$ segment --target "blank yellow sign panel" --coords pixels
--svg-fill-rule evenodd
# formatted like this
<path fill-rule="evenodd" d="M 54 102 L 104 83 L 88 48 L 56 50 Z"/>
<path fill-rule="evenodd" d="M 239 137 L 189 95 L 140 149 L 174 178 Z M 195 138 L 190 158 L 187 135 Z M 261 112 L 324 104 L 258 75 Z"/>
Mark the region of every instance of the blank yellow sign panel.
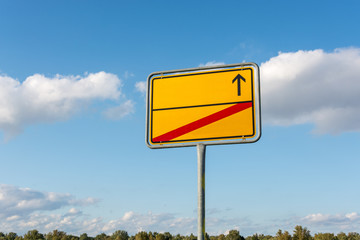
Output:
<path fill-rule="evenodd" d="M 196 143 L 210 141 L 220 141 L 228 139 L 240 139 L 253 138 L 256 134 L 256 109 L 255 98 L 256 92 L 254 81 L 254 66 L 252 66 L 210 70 L 192 71 L 183 73 L 154 76 L 150 75 L 148 83 L 148 120 L 147 141 L 150 146 L 184 143 Z"/>

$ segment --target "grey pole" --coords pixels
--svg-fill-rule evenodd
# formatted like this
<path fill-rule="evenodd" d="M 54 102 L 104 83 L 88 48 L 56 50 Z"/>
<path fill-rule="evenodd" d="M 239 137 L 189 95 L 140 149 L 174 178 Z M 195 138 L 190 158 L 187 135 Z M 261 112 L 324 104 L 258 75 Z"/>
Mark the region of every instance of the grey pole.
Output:
<path fill-rule="evenodd" d="M 205 158 L 206 146 L 203 144 L 198 144 L 197 146 L 198 162 L 198 240 L 205 240 Z"/>

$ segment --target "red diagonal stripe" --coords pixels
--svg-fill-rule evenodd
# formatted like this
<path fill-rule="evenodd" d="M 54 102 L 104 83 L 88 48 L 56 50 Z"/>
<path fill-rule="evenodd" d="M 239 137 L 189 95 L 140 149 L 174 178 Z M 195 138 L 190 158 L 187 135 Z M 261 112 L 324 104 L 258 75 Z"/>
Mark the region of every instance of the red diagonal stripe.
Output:
<path fill-rule="evenodd" d="M 244 110 L 248 108 L 252 107 L 252 102 L 246 102 L 242 103 L 238 103 L 215 113 L 195 121 L 183 126 L 168 132 L 152 139 L 152 142 L 164 142 L 169 141 L 185 134 L 193 131 L 197 129 L 205 126 L 222 119 L 227 117 Z"/>

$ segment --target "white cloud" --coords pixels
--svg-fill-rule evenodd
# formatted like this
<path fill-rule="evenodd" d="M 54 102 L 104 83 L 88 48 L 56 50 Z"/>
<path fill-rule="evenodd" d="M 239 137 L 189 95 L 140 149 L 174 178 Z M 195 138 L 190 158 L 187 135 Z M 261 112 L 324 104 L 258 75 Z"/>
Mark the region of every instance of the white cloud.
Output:
<path fill-rule="evenodd" d="M 74 196 L 67 194 L 44 192 L 2 184 L 0 187 L 0 230 L 7 232 L 15 232 L 19 234 L 23 234 L 32 229 L 36 229 L 43 233 L 47 233 L 56 229 L 72 234 L 79 235 L 85 232 L 92 236 L 94 236 L 103 232 L 110 234 L 120 229 L 124 229 L 133 235 L 140 231 L 164 232 L 179 233 L 183 235 L 188 235 L 192 233 L 196 235 L 197 231 L 197 219 L 196 214 L 187 217 L 181 216 L 171 213 L 140 213 L 132 211 L 127 211 L 123 215 L 116 219 L 108 220 L 95 216 L 95 217 L 83 212 L 83 206 L 98 202 L 92 198 L 78 200 Z M 231 229 L 238 229 L 243 236 L 248 236 L 260 231 L 264 234 L 276 234 L 278 229 L 290 231 L 297 225 L 305 226 L 313 232 L 338 232 L 342 231 L 347 232 L 357 231 L 360 227 L 360 216 L 356 211 L 344 214 L 321 214 L 323 213 L 310 214 L 304 217 L 293 217 L 289 219 L 283 219 L 255 222 L 247 217 L 237 218 L 229 218 L 217 217 L 223 214 L 211 214 L 206 219 L 206 224 L 207 232 L 211 235 L 219 235 Z"/>
<path fill-rule="evenodd" d="M 345 217 L 350 220 L 356 220 L 360 218 L 359 214 L 355 212 L 350 213 L 346 214 L 345 213 Z"/>
<path fill-rule="evenodd" d="M 73 206 L 81 207 L 94 204 L 98 202 L 98 200 L 93 198 L 77 199 L 73 196 L 69 194 L 65 194 L 49 192 L 43 192 L 27 188 L 20 188 L 12 185 L 0 184 L 0 229 L 7 232 L 14 232 L 22 234 L 32 229 L 36 228 L 41 232 L 46 233 L 55 229 L 63 229 L 70 233 L 75 233 L 80 234 L 88 230 L 95 233 L 101 230 L 102 225 L 99 225 L 101 218 L 89 218 L 83 214 L 83 212 Z M 53 211 L 60 211 L 65 210 L 65 214 L 54 214 Z M 70 210 L 66 211 L 69 206 Z"/>
<path fill-rule="evenodd" d="M 360 215 L 355 212 L 344 214 L 324 214 L 320 213 L 314 214 L 310 214 L 302 218 L 299 218 L 298 221 L 300 224 L 307 225 L 309 229 L 313 229 L 314 232 L 332 232 L 336 231 L 351 232 L 357 231 L 360 227 Z"/>
<path fill-rule="evenodd" d="M 179 217 L 174 214 L 168 213 L 156 213 L 149 212 L 145 214 L 137 213 L 131 211 L 125 213 L 123 217 L 118 219 L 112 220 L 104 224 L 101 230 L 110 233 L 115 231 L 118 229 L 126 229 L 129 233 L 134 234 L 140 231 L 165 232 L 169 232 L 173 234 L 179 233 L 183 235 L 197 234 L 197 219 L 196 215 L 191 217 Z M 241 226 L 242 229 L 253 230 L 251 222 L 246 219 L 221 219 L 214 217 L 207 217 L 206 222 L 207 232 L 211 235 L 217 235 L 225 232 L 225 229 L 237 229 Z"/>
<path fill-rule="evenodd" d="M 133 217 L 134 216 L 134 212 L 130 211 L 131 212 L 126 212 L 122 218 L 123 221 L 127 221 Z"/>
<path fill-rule="evenodd" d="M 75 208 L 71 208 L 68 212 L 69 215 L 76 215 L 81 214 L 81 211 Z"/>
<path fill-rule="evenodd" d="M 210 61 L 208 63 L 207 61 L 204 65 L 202 62 L 199 66 L 199 67 L 203 67 L 214 66 L 224 65 L 226 63 L 222 62 Z"/>
<path fill-rule="evenodd" d="M 136 90 L 144 94 L 146 93 L 147 89 L 147 85 L 146 81 L 139 81 L 141 82 L 136 82 L 135 86 Z"/>
<path fill-rule="evenodd" d="M 357 232 L 360 227 L 360 215 L 355 212 L 344 214 L 325 214 L 321 213 L 309 214 L 304 217 L 296 216 L 289 218 L 280 219 L 272 220 L 271 225 L 266 226 L 274 233 L 279 229 L 286 230 L 290 232 L 293 230 L 296 225 L 300 225 L 306 227 L 310 230 L 312 234 L 319 232 L 330 232 L 336 234 L 340 232 Z M 260 226 L 263 228 L 265 226 Z"/>
<path fill-rule="evenodd" d="M 8 217 L 7 216 L 6 221 L 11 221 L 19 219 L 21 217 L 18 215 L 14 215 L 12 216 Z"/>
<path fill-rule="evenodd" d="M 125 79 L 126 79 L 136 76 L 134 74 L 128 71 L 125 71 L 124 75 L 123 75 Z"/>
<path fill-rule="evenodd" d="M 151 231 L 164 232 L 168 231 L 173 232 L 178 232 L 182 230 L 186 221 L 178 221 L 176 217 L 172 214 L 167 213 L 159 214 L 153 214 L 151 211 L 146 214 L 141 214 L 130 211 L 130 212 L 125 213 L 123 217 L 115 220 L 112 220 L 104 224 L 102 230 L 106 232 L 113 232 L 118 229 L 127 229 L 128 232 L 135 233 L 139 231 Z M 192 225 L 196 225 L 194 219 L 191 219 Z M 173 224 L 177 221 L 179 224 Z"/>
<path fill-rule="evenodd" d="M 26 78 L 22 83 L 8 76 L 0 75 L 0 128 L 4 133 L 6 138 L 10 138 L 19 133 L 27 126 L 33 124 L 59 121 L 67 119 L 76 113 L 80 112 L 84 105 L 90 103 L 95 100 L 119 100 L 121 93 L 122 82 L 116 75 L 104 72 L 88 74 L 84 76 L 65 76 L 57 75 L 51 78 L 39 74 L 35 74 Z"/>
<path fill-rule="evenodd" d="M 134 113 L 134 102 L 130 100 L 127 100 L 127 101 L 120 105 L 115 107 L 110 108 L 103 112 L 104 116 L 109 119 L 112 120 L 117 120 L 121 119 L 126 116 L 130 114 Z"/>
<path fill-rule="evenodd" d="M 328 53 L 321 50 L 282 53 L 266 62 L 261 64 L 260 70 L 261 74 L 262 113 L 264 122 L 276 125 L 294 125 L 298 124 L 311 123 L 315 125 L 314 132 L 322 134 L 338 134 L 343 132 L 360 131 L 360 107 L 359 103 L 360 99 L 360 48 L 348 48 L 346 49 L 336 49 L 335 51 Z"/>
<path fill-rule="evenodd" d="M 49 192 L 43 192 L 27 188 L 20 188 L 12 185 L 0 184 L 0 190 L 0 229 L 6 232 L 16 232 L 21 235 L 32 229 L 36 229 L 43 233 L 49 232 L 55 229 L 78 235 L 85 232 L 94 236 L 102 232 L 110 234 L 119 229 L 123 229 L 127 231 L 131 234 L 135 234 L 139 231 L 143 231 L 170 232 L 174 234 L 180 233 L 186 235 L 197 232 L 197 220 L 196 215 L 189 217 L 180 217 L 170 213 L 155 213 L 149 212 L 144 214 L 131 211 L 125 212 L 121 218 L 110 220 L 105 220 L 100 217 L 92 217 L 78 208 L 98 202 L 94 198 L 78 199 L 69 194 L 65 194 Z M 206 223 L 211 231 L 207 231 L 212 234 L 224 233 L 223 229 L 229 228 L 234 229 L 240 225 L 244 226 L 249 226 L 248 221 L 239 219 L 218 219 L 214 217 L 208 217 Z"/>
<path fill-rule="evenodd" d="M 50 192 L 42 192 L 34 190 L 27 188 L 21 188 L 11 185 L 4 184 L 0 184 L 0 195 L 2 196 L 0 199 L 0 218 L 7 218 L 10 220 L 16 220 L 21 216 L 26 216 L 35 212 L 40 211 L 50 211 L 59 209 L 64 207 L 71 206 L 84 206 L 93 204 L 99 201 L 93 198 L 81 199 L 77 199 L 73 196 L 69 194 L 62 194 Z"/>
<path fill-rule="evenodd" d="M 36 229 L 42 233 L 47 233 L 57 229 L 61 231 L 64 231 L 69 234 L 74 234 L 79 235 L 85 232 L 91 234 L 95 236 L 101 232 L 102 218 L 89 218 L 86 216 L 80 214 L 76 215 L 70 215 L 37 213 L 33 213 L 10 221 L 6 220 L 0 220 L 0 227 L 2 231 L 11 232 L 15 232 L 21 235 L 32 229 Z"/>
<path fill-rule="evenodd" d="M 336 224 L 340 224 L 342 225 L 347 223 L 356 222 L 360 225 L 360 217 L 358 213 L 354 212 L 346 214 L 338 214 L 334 215 L 317 213 L 318 214 L 310 214 L 301 219 L 304 221 L 310 223 L 314 223 L 323 225 Z"/>

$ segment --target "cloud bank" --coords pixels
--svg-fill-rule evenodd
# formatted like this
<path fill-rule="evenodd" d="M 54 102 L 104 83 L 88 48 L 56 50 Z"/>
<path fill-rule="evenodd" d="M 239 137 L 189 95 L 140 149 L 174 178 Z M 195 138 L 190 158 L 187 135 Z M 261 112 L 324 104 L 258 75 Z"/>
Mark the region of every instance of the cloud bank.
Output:
<path fill-rule="evenodd" d="M 103 232 L 110 234 L 120 229 L 126 230 L 131 234 L 135 234 L 140 231 L 170 232 L 174 234 L 180 233 L 185 235 L 196 234 L 197 230 L 197 222 L 196 213 L 190 217 L 182 217 L 172 213 L 154 213 L 150 211 L 146 213 L 139 213 L 132 211 L 126 211 L 121 218 L 106 220 L 101 217 L 93 217 L 83 211 L 87 207 L 99 203 L 98 199 L 92 198 L 78 199 L 73 195 L 66 193 L 45 192 L 27 188 L 21 188 L 16 186 L 5 184 L 0 184 L 0 230 L 6 232 L 15 232 L 19 234 L 23 234 L 32 229 L 36 229 L 43 233 L 47 233 L 57 229 L 72 234 L 79 235 L 85 232 L 93 236 Z M 208 233 L 217 234 L 223 233 L 229 229 L 237 229 L 240 223 L 243 226 L 250 226 L 252 223 L 245 219 L 219 219 L 215 217 L 208 217 L 206 225 L 213 231 Z"/>
<path fill-rule="evenodd" d="M 342 231 L 343 232 L 358 232 L 360 225 L 360 215 L 354 211 L 350 213 L 332 214 L 321 214 L 323 213 L 310 214 L 302 218 L 299 218 L 298 221 L 304 225 L 310 226 L 318 232 L 334 232 L 334 229 L 337 229 L 338 232 Z"/>
<path fill-rule="evenodd" d="M 54 77 L 50 78 L 40 74 L 35 74 L 28 77 L 22 82 L 5 75 L 0 76 L 0 129 L 4 132 L 5 138 L 10 138 L 18 134 L 28 125 L 66 120 L 71 116 L 81 111 L 85 105 L 97 100 L 107 100 L 118 101 L 122 95 L 121 91 L 122 83 L 120 79 L 114 74 L 103 72 L 99 72 L 80 76 L 65 76 L 57 75 Z M 125 104 L 111 111 L 108 115 L 112 118 L 115 114 L 117 118 L 125 116 L 133 111 L 133 104 L 125 101 Z"/>
<path fill-rule="evenodd" d="M 315 125 L 313 132 L 320 134 L 338 134 L 344 132 L 360 132 L 360 48 L 347 48 L 345 49 L 337 49 L 332 52 L 326 52 L 320 49 L 311 51 L 301 51 L 284 53 L 280 53 L 266 62 L 261 64 L 260 68 L 261 74 L 262 114 L 264 123 L 285 126 L 310 123 Z"/>
<path fill-rule="evenodd" d="M 118 219 L 106 221 L 99 217 L 91 217 L 79 209 L 87 206 L 96 204 L 100 200 L 92 198 L 78 199 L 71 194 L 65 193 L 44 192 L 27 188 L 21 188 L 16 186 L 5 184 L 0 184 L 0 227 L 1 231 L 10 232 L 12 231 L 21 234 L 23 234 L 32 229 L 36 229 L 44 233 L 57 229 L 70 233 L 79 235 L 85 232 L 94 236 L 103 232 L 111 233 L 120 229 L 124 229 L 133 234 L 143 230 L 147 230 L 168 231 L 181 232 L 185 229 L 194 232 L 196 227 L 196 218 L 178 218 L 173 214 L 166 213 L 156 214 L 149 212 L 145 214 L 141 214 L 130 211 L 126 212 L 123 216 Z"/>
<path fill-rule="evenodd" d="M 82 207 L 95 204 L 99 202 L 99 200 L 94 198 L 76 199 L 73 195 L 50 192 L 43 192 L 27 188 L 20 188 L 12 185 L 0 184 L 0 229 L 10 232 L 10 231 L 17 232 L 21 231 L 24 232 L 34 228 L 39 228 L 46 230 L 53 228 L 55 229 L 60 226 L 66 226 L 69 222 L 71 227 L 71 219 L 74 219 L 83 213 L 74 207 Z M 70 208 L 67 213 L 62 215 L 52 214 L 47 213 L 64 208 Z"/>
<path fill-rule="evenodd" d="M 0 230 L 6 232 L 15 232 L 21 235 L 32 229 L 36 229 L 43 233 L 47 233 L 56 229 L 71 234 L 79 235 L 85 232 L 91 236 L 95 236 L 103 232 L 110 234 L 120 229 L 125 230 L 133 235 L 140 231 L 167 232 L 174 234 L 190 235 L 192 233 L 196 235 L 197 231 L 197 216 L 195 212 L 193 216 L 187 217 L 182 217 L 172 213 L 154 213 L 150 211 L 146 213 L 139 213 L 132 211 L 127 211 L 119 218 L 110 220 L 106 220 L 101 217 L 94 217 L 84 212 L 87 206 L 91 206 L 100 203 L 98 199 L 91 198 L 79 199 L 72 195 L 67 193 L 62 193 L 46 192 L 4 184 L 0 184 Z M 313 234 L 317 232 L 350 232 L 357 231 L 360 227 L 360 215 L 356 212 L 341 214 L 325 214 L 319 213 L 306 215 L 305 217 L 297 216 L 289 218 L 257 222 L 246 217 L 240 218 L 228 218 L 220 217 L 223 211 L 219 209 L 212 209 L 207 212 L 206 224 L 207 232 L 211 235 L 225 234 L 230 230 L 235 229 L 239 230 L 242 235 L 247 236 L 258 233 L 275 235 L 278 229 L 286 230 L 291 232 L 296 225 L 306 226 Z"/>

